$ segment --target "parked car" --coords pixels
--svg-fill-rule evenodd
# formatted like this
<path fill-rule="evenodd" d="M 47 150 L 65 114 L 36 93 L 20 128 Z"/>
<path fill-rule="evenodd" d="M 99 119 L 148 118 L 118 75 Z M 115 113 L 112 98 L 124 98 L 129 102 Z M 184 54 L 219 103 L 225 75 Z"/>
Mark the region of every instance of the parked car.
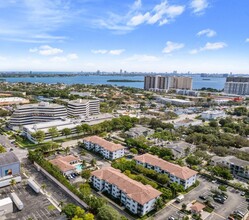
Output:
<path fill-rule="evenodd" d="M 245 196 L 245 192 L 243 190 L 240 195 L 243 196 Z"/>
<path fill-rule="evenodd" d="M 174 220 L 176 219 L 172 216 L 171 216 L 167 219 L 170 220 Z"/>
<path fill-rule="evenodd" d="M 205 200 L 209 197 L 206 195 L 200 195 L 199 198 L 203 200 Z"/>
<path fill-rule="evenodd" d="M 219 197 L 213 197 L 214 201 L 215 201 L 221 204 L 224 204 L 225 200 Z"/>

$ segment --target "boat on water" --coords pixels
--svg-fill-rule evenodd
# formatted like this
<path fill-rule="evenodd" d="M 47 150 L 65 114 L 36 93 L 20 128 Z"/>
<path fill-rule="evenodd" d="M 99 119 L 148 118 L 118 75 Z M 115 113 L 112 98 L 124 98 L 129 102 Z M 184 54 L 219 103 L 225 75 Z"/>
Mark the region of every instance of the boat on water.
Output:
<path fill-rule="evenodd" d="M 210 80 L 212 79 L 206 78 L 201 79 L 204 80 Z"/>

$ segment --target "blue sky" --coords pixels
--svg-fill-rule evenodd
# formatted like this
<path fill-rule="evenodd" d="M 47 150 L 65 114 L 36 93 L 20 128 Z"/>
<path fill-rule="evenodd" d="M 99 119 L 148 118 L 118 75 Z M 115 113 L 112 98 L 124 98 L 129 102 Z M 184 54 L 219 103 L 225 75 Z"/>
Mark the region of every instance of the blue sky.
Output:
<path fill-rule="evenodd" d="M 125 0 L 121 1 L 115 0 L 6 0 L 0 2 L 0 70 L 65 71 L 117 71 L 121 69 L 129 71 L 162 72 L 171 72 L 175 70 L 179 72 L 218 72 L 249 73 L 249 0 L 243 0 Z"/>

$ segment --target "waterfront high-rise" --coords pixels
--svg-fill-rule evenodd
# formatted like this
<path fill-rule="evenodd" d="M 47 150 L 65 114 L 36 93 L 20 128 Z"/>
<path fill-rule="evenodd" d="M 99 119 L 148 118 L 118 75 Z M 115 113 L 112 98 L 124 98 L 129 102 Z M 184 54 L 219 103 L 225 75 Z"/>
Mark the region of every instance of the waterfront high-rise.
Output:
<path fill-rule="evenodd" d="M 174 76 L 164 76 L 157 75 L 153 76 L 145 76 L 144 81 L 144 88 L 145 90 L 162 91 L 166 91 L 172 89 L 180 89 L 191 90 L 192 88 L 192 79 L 191 77 L 187 77 L 179 76 L 180 77 Z"/>
<path fill-rule="evenodd" d="M 245 95 L 249 95 L 249 77 L 227 77 L 224 89 L 224 92 L 228 94 Z"/>

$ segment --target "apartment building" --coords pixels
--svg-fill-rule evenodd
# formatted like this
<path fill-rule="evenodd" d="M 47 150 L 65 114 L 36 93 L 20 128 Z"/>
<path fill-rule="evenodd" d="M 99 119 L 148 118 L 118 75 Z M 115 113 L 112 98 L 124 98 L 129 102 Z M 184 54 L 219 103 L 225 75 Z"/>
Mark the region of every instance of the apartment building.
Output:
<path fill-rule="evenodd" d="M 131 179 L 124 174 L 122 174 L 120 170 L 115 169 L 111 167 L 107 167 L 99 170 L 94 171 L 90 174 L 92 175 L 91 180 L 94 187 L 98 190 L 103 192 L 104 191 L 111 195 L 115 198 L 119 200 L 128 210 L 137 215 L 142 216 L 149 212 L 155 208 L 155 204 L 157 200 L 160 196 L 161 192 L 155 189 L 149 185 L 144 185 L 141 183 Z"/>
<path fill-rule="evenodd" d="M 243 95 L 249 95 L 249 77 L 227 77 L 224 89 L 224 93 L 230 94 Z"/>
<path fill-rule="evenodd" d="M 104 139 L 100 137 L 96 136 L 91 136 L 83 139 L 83 143 L 85 144 L 85 148 L 89 150 L 92 150 L 99 153 L 104 157 L 107 159 L 112 160 L 119 158 L 124 156 L 124 146 L 120 145 L 122 144 L 117 144 L 107 141 Z"/>
<path fill-rule="evenodd" d="M 68 155 L 66 156 L 58 156 L 55 158 L 49 161 L 51 163 L 59 169 L 64 176 L 70 175 L 70 174 L 78 172 L 77 171 L 77 166 L 74 164 L 77 164 L 79 162 L 79 158 L 72 155 Z"/>
<path fill-rule="evenodd" d="M 226 115 L 224 111 L 220 111 L 216 110 L 217 111 L 206 111 L 201 113 L 201 117 L 204 119 L 209 120 L 214 120 L 216 119 L 225 117 Z"/>
<path fill-rule="evenodd" d="M 38 123 L 42 122 L 46 122 L 61 119 L 67 117 L 67 112 L 65 107 L 61 105 L 55 104 L 50 104 L 47 102 L 42 102 L 38 104 L 31 104 L 19 106 L 16 109 L 13 113 L 9 121 L 9 127 L 14 130 L 18 130 L 22 127 L 26 125 Z"/>
<path fill-rule="evenodd" d="M 160 91 L 167 91 L 171 89 L 177 89 L 192 90 L 192 79 L 191 77 L 187 77 L 179 76 L 181 77 L 173 76 L 165 76 L 155 75 L 153 76 L 145 76 L 144 81 L 144 88 L 145 90 Z"/>
<path fill-rule="evenodd" d="M 147 153 L 145 154 L 134 157 L 134 161 L 135 160 L 137 165 L 141 165 L 145 167 L 145 168 L 152 169 L 159 173 L 166 174 L 169 176 L 171 182 L 173 182 L 177 183 L 181 185 L 186 189 L 193 185 L 196 182 L 197 178 L 197 172 L 187 167 L 182 167 L 178 165 L 171 163 L 159 158 L 159 157 Z"/>
<path fill-rule="evenodd" d="M 91 115 L 96 115 L 100 113 L 100 107 L 99 100 L 89 100 L 79 99 L 77 100 L 76 100 L 68 102 L 68 110 L 67 108 L 68 114 L 69 116 L 73 116 L 75 117 L 79 116 L 83 116 L 87 118 L 88 117 Z"/>
<path fill-rule="evenodd" d="M 27 104 L 29 103 L 29 100 L 21 97 L 3 97 L 5 98 L 0 98 L 0 106 L 10 105 L 14 105 Z"/>
<path fill-rule="evenodd" d="M 224 157 L 214 156 L 213 158 L 212 156 L 211 163 L 213 165 L 221 165 L 226 167 L 230 169 L 231 173 L 235 176 L 233 177 L 240 177 L 244 178 L 249 179 L 249 162 L 244 160 L 238 159 L 237 157 L 233 156 L 228 156 Z"/>

